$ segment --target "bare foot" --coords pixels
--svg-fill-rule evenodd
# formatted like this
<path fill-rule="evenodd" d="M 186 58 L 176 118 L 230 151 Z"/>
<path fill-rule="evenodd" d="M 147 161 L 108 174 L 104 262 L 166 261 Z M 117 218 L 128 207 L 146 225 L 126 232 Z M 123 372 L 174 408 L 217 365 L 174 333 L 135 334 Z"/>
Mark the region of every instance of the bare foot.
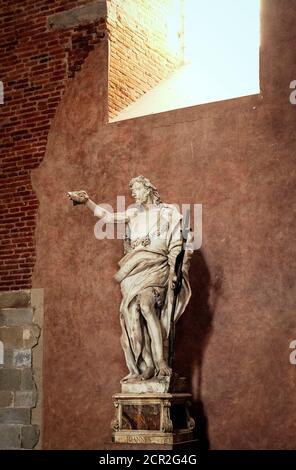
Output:
<path fill-rule="evenodd" d="M 172 370 L 167 364 L 165 361 L 160 361 L 159 366 L 158 377 L 162 377 L 171 376 L 172 374 Z"/>
<path fill-rule="evenodd" d="M 140 375 L 140 379 L 143 380 L 147 380 L 153 377 L 155 372 L 154 368 L 152 367 L 147 367 L 144 372 Z"/>
<path fill-rule="evenodd" d="M 134 380 L 139 377 L 137 374 L 129 373 L 129 374 L 125 376 L 125 377 L 121 379 L 121 383 L 129 382 L 130 381 Z"/>

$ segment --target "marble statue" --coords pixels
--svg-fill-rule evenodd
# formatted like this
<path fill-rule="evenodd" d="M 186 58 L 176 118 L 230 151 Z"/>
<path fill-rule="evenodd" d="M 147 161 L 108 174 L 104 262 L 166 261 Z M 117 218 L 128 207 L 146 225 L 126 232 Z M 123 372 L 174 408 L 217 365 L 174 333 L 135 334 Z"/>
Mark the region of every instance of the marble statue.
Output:
<path fill-rule="evenodd" d="M 188 274 L 190 259 L 192 251 L 186 249 L 182 269 L 183 277 L 181 287 L 172 312 L 176 279 L 175 266 L 176 258 L 182 247 L 182 215 L 173 205 L 162 203 L 160 196 L 155 186 L 146 177 L 140 176 L 130 180 L 129 186 L 136 204 L 132 207 L 123 212 L 111 213 L 93 202 L 85 191 L 68 192 L 67 194 L 74 204 L 84 204 L 99 218 L 104 218 L 105 223 L 125 223 L 126 231 L 126 237 L 124 243 L 125 254 L 119 263 L 119 270 L 114 278 L 120 283 L 122 298 L 120 309 L 120 320 L 122 331 L 121 342 L 129 374 L 121 382 L 145 381 L 152 378 L 156 380 L 165 377 L 170 377 L 172 372 L 169 362 L 168 351 L 171 317 L 175 323 L 184 311 L 191 295 Z"/>

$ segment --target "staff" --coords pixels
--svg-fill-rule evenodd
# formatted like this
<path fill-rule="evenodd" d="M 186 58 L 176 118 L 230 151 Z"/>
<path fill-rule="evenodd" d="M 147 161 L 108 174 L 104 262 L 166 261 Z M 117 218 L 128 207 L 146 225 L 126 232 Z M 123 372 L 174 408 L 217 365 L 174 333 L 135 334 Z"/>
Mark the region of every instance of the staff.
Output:
<path fill-rule="evenodd" d="M 169 347 L 169 365 L 171 369 L 173 365 L 174 351 L 175 327 L 175 323 L 174 319 L 177 301 L 178 296 L 181 290 L 182 284 L 183 275 L 182 270 L 184 257 L 188 235 L 190 228 L 190 223 L 189 210 L 186 210 L 182 231 L 182 247 L 179 253 L 176 258 L 175 265 L 175 274 L 176 278 L 173 289 L 174 290 L 174 294 L 172 307 L 170 319 L 170 324 Z"/>

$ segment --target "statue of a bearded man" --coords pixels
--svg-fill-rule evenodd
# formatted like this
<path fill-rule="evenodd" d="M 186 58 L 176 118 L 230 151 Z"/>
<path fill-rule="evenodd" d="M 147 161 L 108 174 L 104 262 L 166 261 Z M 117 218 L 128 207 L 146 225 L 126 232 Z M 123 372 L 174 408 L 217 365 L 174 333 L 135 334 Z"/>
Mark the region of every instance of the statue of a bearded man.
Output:
<path fill-rule="evenodd" d="M 162 203 L 156 187 L 146 178 L 142 176 L 138 176 L 130 181 L 129 185 L 136 204 L 124 212 L 111 213 L 93 202 L 85 191 L 69 192 L 68 196 L 77 204 L 84 204 L 93 212 L 96 217 L 103 218 L 106 223 L 125 223 L 126 232 L 124 257 L 119 261 L 119 269 L 115 278 L 121 285 L 122 300 L 120 308 L 120 321 L 122 329 L 121 342 L 129 374 L 123 378 L 121 382 L 134 382 L 140 380 L 170 376 L 172 372 L 169 366 L 169 352 L 168 343 L 171 327 L 171 316 L 175 323 L 184 311 L 191 295 L 188 277 L 189 264 L 192 251 L 186 249 L 182 269 L 182 285 L 172 313 L 175 284 L 176 280 L 175 261 L 182 248 L 183 239 L 182 234 L 182 216 L 174 205 Z"/>

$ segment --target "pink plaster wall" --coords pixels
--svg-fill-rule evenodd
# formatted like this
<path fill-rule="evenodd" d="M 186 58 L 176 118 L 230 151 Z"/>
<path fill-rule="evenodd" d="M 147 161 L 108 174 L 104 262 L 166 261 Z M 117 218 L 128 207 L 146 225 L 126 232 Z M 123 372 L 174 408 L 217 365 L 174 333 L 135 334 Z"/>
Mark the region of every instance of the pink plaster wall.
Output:
<path fill-rule="evenodd" d="M 191 272 L 193 295 L 190 306 L 177 326 L 177 367 L 190 378 L 194 400 L 194 411 L 199 411 L 201 435 L 215 449 L 290 449 L 296 447 L 295 367 L 289 363 L 289 344 L 296 336 L 294 229 L 293 206 L 295 199 L 295 130 L 296 108 L 289 103 L 289 83 L 296 78 L 295 41 L 296 2 L 289 0 L 264 0 L 262 10 L 261 95 L 209 104 L 113 124 L 106 124 L 107 96 L 107 43 L 102 44 L 90 54 L 81 71 L 70 84 L 59 107 L 49 135 L 46 156 L 39 168 L 33 172 L 33 185 L 40 203 L 36 236 L 37 252 L 33 286 L 45 288 L 44 359 L 44 448 L 83 449 L 103 448 L 110 437 L 109 430 L 112 414 L 112 394 L 119 391 L 119 381 L 126 371 L 119 341 L 120 333 L 118 314 L 121 291 L 113 279 L 122 251 L 121 242 L 116 240 L 96 240 L 93 233 L 95 219 L 85 207 L 73 207 L 64 196 L 67 190 L 86 189 L 96 202 L 115 204 L 117 194 L 128 195 L 127 183 L 132 176 L 146 174 L 158 188 L 165 202 L 203 203 L 203 246 L 193 260 Z"/>

